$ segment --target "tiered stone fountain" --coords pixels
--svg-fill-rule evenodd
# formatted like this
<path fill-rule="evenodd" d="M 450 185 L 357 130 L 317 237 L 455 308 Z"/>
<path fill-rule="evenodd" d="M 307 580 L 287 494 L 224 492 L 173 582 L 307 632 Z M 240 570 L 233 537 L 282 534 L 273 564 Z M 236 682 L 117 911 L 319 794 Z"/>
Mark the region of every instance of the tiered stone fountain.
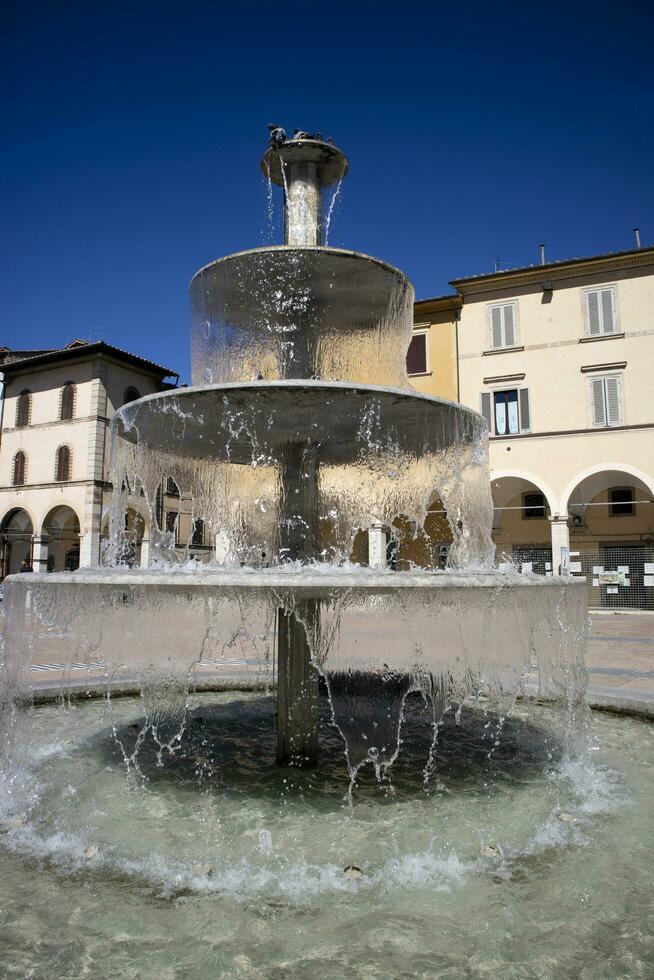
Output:
<path fill-rule="evenodd" d="M 112 421 L 113 506 L 108 569 L 48 576 L 20 575 L 8 586 L 10 651 L 7 659 L 10 697 L 29 685 L 24 666 L 57 638 L 70 659 L 105 663 L 107 685 L 126 674 L 142 686 L 148 729 L 172 751 L 175 741 L 162 717 L 182 717 L 189 672 L 201 660 L 273 676 L 276 656 L 278 763 L 305 765 L 318 761 L 318 676 L 326 679 L 335 723 L 345 739 L 351 773 L 365 762 L 388 766 L 397 755 L 403 703 L 408 691 L 418 690 L 434 704 L 434 730 L 447 707 L 481 695 L 515 698 L 528 672 L 539 669 L 541 689 L 577 703 L 583 650 L 584 587 L 568 578 L 528 576 L 494 569 L 485 423 L 478 414 L 458 404 L 416 393 L 408 383 L 404 359 L 411 338 L 414 292 L 405 275 L 378 259 L 323 245 L 323 194 L 347 174 L 347 159 L 333 144 L 300 137 L 271 146 L 261 162 L 265 175 L 284 191 L 285 245 L 249 250 L 209 263 L 191 282 L 193 386 L 150 396 L 124 406 Z M 446 570 L 366 568 L 356 546 L 372 528 L 391 527 L 400 515 L 421 527 L 434 494 L 442 501 L 453 536 Z M 216 560 L 208 565 L 175 567 L 172 535 L 158 524 L 160 487 L 172 477 L 216 544 Z M 146 513 L 150 526 L 150 570 L 130 570 L 122 565 L 129 507 Z"/>

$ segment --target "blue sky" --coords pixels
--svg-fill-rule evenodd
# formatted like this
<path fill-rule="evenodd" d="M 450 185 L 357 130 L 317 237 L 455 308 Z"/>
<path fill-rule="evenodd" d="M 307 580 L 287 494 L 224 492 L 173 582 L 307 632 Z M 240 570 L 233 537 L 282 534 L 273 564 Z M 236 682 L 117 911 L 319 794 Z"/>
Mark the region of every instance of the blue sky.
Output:
<path fill-rule="evenodd" d="M 631 248 L 634 226 L 641 226 L 643 244 L 654 242 L 654 64 L 654 3 L 549 3 L 329 2 L 169 2 L 82 0 L 35 2 L 4 0 L 0 15 L 4 96 L 1 207 L 3 235 L 0 269 L 1 344 L 17 347 L 57 346 L 79 336 L 106 340 L 177 369 L 188 380 L 188 281 L 197 268 L 220 255 L 270 242 L 264 182 L 258 169 L 270 122 L 331 134 L 351 160 L 332 226 L 329 243 L 359 249 L 396 264 L 410 276 L 420 297 L 447 292 L 450 278 L 491 271 L 497 258 L 505 266 L 538 262 L 538 244 L 545 241 L 549 260 Z"/>

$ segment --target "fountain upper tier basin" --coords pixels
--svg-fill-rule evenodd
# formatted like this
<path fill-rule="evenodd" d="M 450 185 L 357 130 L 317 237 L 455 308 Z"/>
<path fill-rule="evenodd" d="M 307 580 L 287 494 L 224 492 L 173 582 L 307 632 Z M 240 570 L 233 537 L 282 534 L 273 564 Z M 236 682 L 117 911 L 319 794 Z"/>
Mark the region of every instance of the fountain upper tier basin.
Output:
<path fill-rule="evenodd" d="M 381 261 L 361 253 L 323 247 L 276 246 L 245 251 L 212 262 L 197 272 L 190 284 L 192 380 L 194 385 L 241 381 L 315 378 L 408 387 L 405 360 L 412 333 L 414 289 L 402 272 Z"/>

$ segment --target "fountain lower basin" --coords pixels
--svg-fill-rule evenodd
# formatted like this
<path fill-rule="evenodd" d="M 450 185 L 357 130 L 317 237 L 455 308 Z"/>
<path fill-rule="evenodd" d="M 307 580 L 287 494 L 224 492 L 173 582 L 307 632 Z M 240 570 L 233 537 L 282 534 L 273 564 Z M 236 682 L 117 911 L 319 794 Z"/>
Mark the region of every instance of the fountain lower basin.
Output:
<path fill-rule="evenodd" d="M 431 736 L 431 715 L 415 697 L 407 704 L 404 750 L 392 772 L 392 786 L 361 772 L 351 807 L 342 799 L 347 778 L 341 740 L 324 703 L 321 738 L 324 754 L 320 771 L 279 770 L 274 763 L 272 698 L 236 693 L 189 697 L 189 725 L 179 752 L 159 765 L 149 749 L 127 783 L 120 741 L 128 753 L 143 722 L 143 702 L 136 698 L 43 706 L 32 712 L 30 751 L 0 801 L 0 875 L 3 884 L 2 961 L 8 976 L 37 976 L 47 980 L 86 975 L 157 980 L 172 970 L 192 979 L 210 976 L 248 977 L 427 976 L 445 968 L 450 977 L 469 977 L 471 961 L 478 974 L 550 977 L 647 975 L 651 958 L 650 906 L 654 801 L 651 727 L 633 719 L 597 714 L 593 719 L 594 752 L 574 762 L 562 757 L 547 734 L 556 726 L 551 709 L 516 710 L 504 726 L 502 744 L 491 756 L 492 715 L 464 710 L 459 726 L 451 713 L 440 731 L 434 769 L 426 786 L 422 772 Z"/>
<path fill-rule="evenodd" d="M 276 617 L 280 609 L 294 616 L 304 629 L 312 666 L 326 679 L 335 721 L 343 737 L 351 773 L 367 762 L 388 767 L 398 755 L 403 704 L 409 692 L 418 691 L 432 704 L 435 726 L 449 705 L 480 696 L 515 700 L 528 681 L 543 696 L 559 701 L 573 715 L 583 696 L 586 612 L 584 581 L 504 572 L 385 573 L 315 566 L 285 570 L 121 571 L 108 569 L 51 576 L 31 574 L 11 578 L 7 630 L 16 639 L 6 665 L 12 697 L 27 693 L 30 664 L 40 662 L 102 664 L 108 686 L 126 676 L 134 679 L 154 705 L 164 688 L 177 706 L 170 710 L 181 718 L 192 672 L 197 664 L 214 665 L 217 677 L 250 678 L 273 682 L 276 662 Z"/>

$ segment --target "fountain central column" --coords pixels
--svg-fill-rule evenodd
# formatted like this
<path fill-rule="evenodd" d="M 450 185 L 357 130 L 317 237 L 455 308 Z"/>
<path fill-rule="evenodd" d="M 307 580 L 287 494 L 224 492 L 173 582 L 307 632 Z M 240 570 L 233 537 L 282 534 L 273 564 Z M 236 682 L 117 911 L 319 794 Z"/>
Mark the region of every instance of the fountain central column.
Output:
<path fill-rule="evenodd" d="M 317 764 L 319 751 L 319 684 L 318 673 L 312 661 L 307 632 L 316 634 L 319 623 L 318 601 L 314 599 L 297 600 L 292 610 L 280 608 L 277 615 L 277 764 L 284 765 L 311 766 Z M 317 507 L 318 495 L 318 464 L 313 448 L 289 442 L 284 448 L 281 461 L 282 503 L 280 530 L 280 551 L 291 561 L 309 561 L 320 552 L 320 533 Z"/>
<path fill-rule="evenodd" d="M 292 610 L 280 608 L 277 615 L 277 660 L 278 690 L 277 713 L 277 761 L 279 765 L 314 765 L 318 762 L 319 688 L 318 672 L 312 662 L 308 633 L 316 637 L 319 631 L 319 605 L 316 599 L 305 599 L 297 602 Z M 310 248 L 323 245 L 323 195 L 325 188 L 342 179 L 347 171 L 347 159 L 333 144 L 310 138 L 299 138 L 271 146 L 262 161 L 262 171 L 284 191 L 284 245 L 296 248 Z M 280 460 L 281 500 L 280 550 L 288 560 L 308 562 L 319 558 L 321 550 L 318 504 L 319 496 L 317 455 L 311 446 L 290 443 L 284 449 Z M 297 359 L 300 355 L 299 345 L 295 353 Z"/>
<path fill-rule="evenodd" d="M 296 247 L 315 247 L 323 244 L 323 194 L 325 189 L 341 180 L 347 173 L 347 159 L 333 144 L 314 139 L 295 139 L 270 148 L 262 160 L 262 169 L 272 182 L 284 189 L 284 244 Z"/>

